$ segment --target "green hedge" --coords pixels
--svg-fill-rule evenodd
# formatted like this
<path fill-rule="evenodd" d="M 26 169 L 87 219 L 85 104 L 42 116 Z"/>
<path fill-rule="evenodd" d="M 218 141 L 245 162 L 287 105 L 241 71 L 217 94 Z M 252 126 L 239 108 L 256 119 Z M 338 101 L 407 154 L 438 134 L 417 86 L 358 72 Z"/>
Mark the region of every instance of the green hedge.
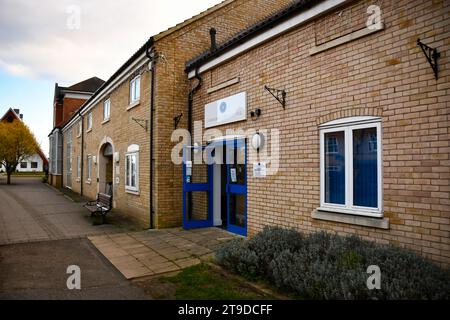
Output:
<path fill-rule="evenodd" d="M 412 252 L 402 248 L 365 241 L 355 236 L 344 237 L 322 232 L 304 235 L 292 230 L 275 227 L 268 227 L 248 241 L 236 239 L 221 246 L 216 253 L 216 259 L 219 264 L 250 279 L 258 279 L 267 280 L 283 291 L 308 299 L 450 299 L 450 271 L 442 269 Z M 367 286 L 368 275 L 367 268 L 371 265 L 377 265 L 381 271 L 381 289 L 369 290 Z"/>

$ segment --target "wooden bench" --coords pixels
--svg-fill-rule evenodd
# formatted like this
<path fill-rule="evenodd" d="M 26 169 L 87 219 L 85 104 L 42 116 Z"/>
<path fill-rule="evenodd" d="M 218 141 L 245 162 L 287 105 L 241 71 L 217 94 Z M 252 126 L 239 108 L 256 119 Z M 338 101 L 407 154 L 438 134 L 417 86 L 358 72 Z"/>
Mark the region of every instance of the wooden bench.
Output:
<path fill-rule="evenodd" d="M 104 224 L 105 223 L 106 215 L 112 208 L 112 197 L 113 196 L 102 193 L 98 193 L 97 198 L 97 200 L 88 202 L 83 206 L 88 209 L 91 213 L 91 217 L 95 215 L 101 215 L 102 219 L 102 224 Z"/>

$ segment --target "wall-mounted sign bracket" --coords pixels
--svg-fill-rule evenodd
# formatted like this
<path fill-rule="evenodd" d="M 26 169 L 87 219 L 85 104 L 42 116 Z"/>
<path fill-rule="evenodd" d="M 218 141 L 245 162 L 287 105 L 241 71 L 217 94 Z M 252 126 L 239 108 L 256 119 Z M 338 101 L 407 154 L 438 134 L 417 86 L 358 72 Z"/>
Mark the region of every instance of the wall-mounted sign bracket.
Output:
<path fill-rule="evenodd" d="M 133 122 L 134 121 L 146 131 L 148 131 L 148 120 L 142 119 L 132 118 Z"/>
<path fill-rule="evenodd" d="M 180 114 L 176 116 L 173 119 L 174 123 L 174 127 L 176 130 L 179 123 L 180 122 L 183 115 L 183 113 L 180 113 Z"/>
<path fill-rule="evenodd" d="M 433 70 L 436 80 L 438 79 L 438 58 L 440 57 L 440 53 L 438 52 L 436 48 L 432 48 L 423 43 L 418 38 L 417 43 L 420 46 L 428 61 Z"/>
<path fill-rule="evenodd" d="M 266 84 L 264 87 L 265 91 L 266 90 L 281 104 L 284 109 L 285 109 L 286 101 L 286 91 L 273 88 L 269 88 Z"/>

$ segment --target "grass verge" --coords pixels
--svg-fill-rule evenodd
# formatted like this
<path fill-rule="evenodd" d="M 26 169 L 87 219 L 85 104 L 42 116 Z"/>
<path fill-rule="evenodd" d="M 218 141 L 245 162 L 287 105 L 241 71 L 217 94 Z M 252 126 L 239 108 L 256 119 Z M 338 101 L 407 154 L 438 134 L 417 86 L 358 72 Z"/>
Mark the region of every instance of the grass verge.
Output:
<path fill-rule="evenodd" d="M 274 299 L 274 297 L 256 290 L 252 288 L 245 282 L 232 277 L 227 277 L 222 274 L 207 264 L 203 263 L 185 269 L 176 275 L 156 278 L 135 283 L 137 285 L 143 287 L 149 295 L 156 299 L 198 300 L 263 300 Z"/>

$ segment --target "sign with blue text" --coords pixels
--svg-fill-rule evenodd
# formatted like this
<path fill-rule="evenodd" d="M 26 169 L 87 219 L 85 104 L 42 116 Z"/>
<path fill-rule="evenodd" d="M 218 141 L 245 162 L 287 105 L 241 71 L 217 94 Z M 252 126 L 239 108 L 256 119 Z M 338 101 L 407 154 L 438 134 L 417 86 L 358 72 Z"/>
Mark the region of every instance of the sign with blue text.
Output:
<path fill-rule="evenodd" d="M 205 128 L 213 127 L 218 125 L 240 121 L 245 120 L 247 115 L 247 99 L 246 92 L 242 92 L 235 95 L 224 98 L 208 104 L 205 107 Z"/>

